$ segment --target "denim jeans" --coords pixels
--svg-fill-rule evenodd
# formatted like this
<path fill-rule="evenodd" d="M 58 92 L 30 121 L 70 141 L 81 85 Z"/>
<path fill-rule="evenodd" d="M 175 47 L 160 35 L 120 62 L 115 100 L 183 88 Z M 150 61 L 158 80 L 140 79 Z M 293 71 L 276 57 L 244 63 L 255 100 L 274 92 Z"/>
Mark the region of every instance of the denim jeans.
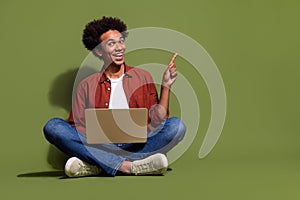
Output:
<path fill-rule="evenodd" d="M 182 140 L 186 132 L 186 128 L 183 122 L 179 118 L 173 117 L 163 122 L 152 131 L 148 133 L 147 142 L 145 143 L 100 144 L 94 145 L 90 145 L 86 143 L 86 135 L 78 131 L 64 120 L 57 118 L 50 119 L 44 127 L 44 132 L 45 138 L 63 152 L 69 156 L 74 156 L 90 164 L 100 166 L 108 175 L 115 176 L 122 163 L 126 160 L 131 161 L 142 159 L 156 153 L 161 153 L 165 154 Z"/>

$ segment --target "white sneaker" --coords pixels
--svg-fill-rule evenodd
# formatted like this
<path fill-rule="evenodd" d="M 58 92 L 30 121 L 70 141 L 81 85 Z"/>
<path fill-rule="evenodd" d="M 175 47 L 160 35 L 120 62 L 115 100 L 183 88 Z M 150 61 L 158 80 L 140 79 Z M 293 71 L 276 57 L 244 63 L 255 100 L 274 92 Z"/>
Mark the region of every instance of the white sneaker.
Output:
<path fill-rule="evenodd" d="M 96 175 L 100 174 L 102 170 L 98 167 L 94 165 L 91 165 L 85 162 L 84 162 L 76 157 L 69 158 L 65 165 L 65 174 L 69 177 L 79 177 Z"/>
<path fill-rule="evenodd" d="M 132 163 L 131 172 L 136 175 L 151 175 L 149 174 L 156 175 L 160 175 L 164 174 L 167 170 L 168 166 L 168 161 L 165 155 L 158 153 L 153 155 L 152 155 L 142 160 L 133 161 Z"/>

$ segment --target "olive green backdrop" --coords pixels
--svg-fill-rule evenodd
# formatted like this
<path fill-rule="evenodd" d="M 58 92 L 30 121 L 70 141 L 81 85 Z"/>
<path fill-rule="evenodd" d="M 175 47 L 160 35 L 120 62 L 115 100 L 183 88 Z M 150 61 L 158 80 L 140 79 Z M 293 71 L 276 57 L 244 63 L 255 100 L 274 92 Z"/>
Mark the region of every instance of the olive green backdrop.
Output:
<path fill-rule="evenodd" d="M 52 0 L 46 1 L 22 0 L 14 1 L 2 0 L 0 4 L 0 40 L 1 108 L 0 195 L 2 199 L 83 199 L 87 198 L 104 199 L 241 199 L 300 199 L 300 158 L 299 113 L 300 41 L 299 14 L 300 2 L 295 0 L 260 0 L 244 1 L 234 0 L 164 1 L 160 0 L 142 1 L 74 1 Z M 222 135 L 212 152 L 203 160 L 198 159 L 198 152 L 208 125 L 210 114 L 209 96 L 202 78 L 193 76 L 193 71 L 182 57 L 176 61 L 179 71 L 189 77 L 200 100 L 202 121 L 197 136 L 192 145 L 181 158 L 170 166 L 171 170 L 164 176 L 148 176 L 138 177 L 130 176 L 65 179 L 62 169 L 66 157 L 46 142 L 42 133 L 42 127 L 48 119 L 55 116 L 66 118 L 70 107 L 70 96 L 74 78 L 78 68 L 88 53 L 83 47 L 81 40 L 82 31 L 86 23 L 103 15 L 117 16 L 125 21 L 130 29 L 149 26 L 169 28 L 186 34 L 201 44 L 213 58 L 222 75 L 226 89 L 228 104 L 227 116 Z M 167 63 L 170 53 L 148 50 L 128 55 L 128 63 L 134 65 L 147 62 Z M 175 114 L 178 112 L 176 98 L 172 98 L 171 106 Z"/>

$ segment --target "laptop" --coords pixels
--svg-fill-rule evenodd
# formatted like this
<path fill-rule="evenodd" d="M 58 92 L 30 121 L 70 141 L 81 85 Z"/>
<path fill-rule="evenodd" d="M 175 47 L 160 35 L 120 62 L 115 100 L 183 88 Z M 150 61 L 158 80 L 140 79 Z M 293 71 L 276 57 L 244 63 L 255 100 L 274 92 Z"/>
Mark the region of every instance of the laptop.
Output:
<path fill-rule="evenodd" d="M 85 110 L 86 129 L 87 143 L 90 144 L 96 144 L 119 143 L 145 143 L 147 139 L 147 132 L 148 110 L 144 108 L 116 109 L 89 108 Z"/>

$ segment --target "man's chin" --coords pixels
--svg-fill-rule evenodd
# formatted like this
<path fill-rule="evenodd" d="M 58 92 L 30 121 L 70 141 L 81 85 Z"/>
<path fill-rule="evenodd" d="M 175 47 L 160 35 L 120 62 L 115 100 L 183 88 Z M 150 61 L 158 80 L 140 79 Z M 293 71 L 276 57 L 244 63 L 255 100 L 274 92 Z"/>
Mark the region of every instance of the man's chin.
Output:
<path fill-rule="evenodd" d="M 121 61 L 116 60 L 112 62 L 116 65 L 120 65 L 124 64 L 124 60 L 119 60 Z"/>

